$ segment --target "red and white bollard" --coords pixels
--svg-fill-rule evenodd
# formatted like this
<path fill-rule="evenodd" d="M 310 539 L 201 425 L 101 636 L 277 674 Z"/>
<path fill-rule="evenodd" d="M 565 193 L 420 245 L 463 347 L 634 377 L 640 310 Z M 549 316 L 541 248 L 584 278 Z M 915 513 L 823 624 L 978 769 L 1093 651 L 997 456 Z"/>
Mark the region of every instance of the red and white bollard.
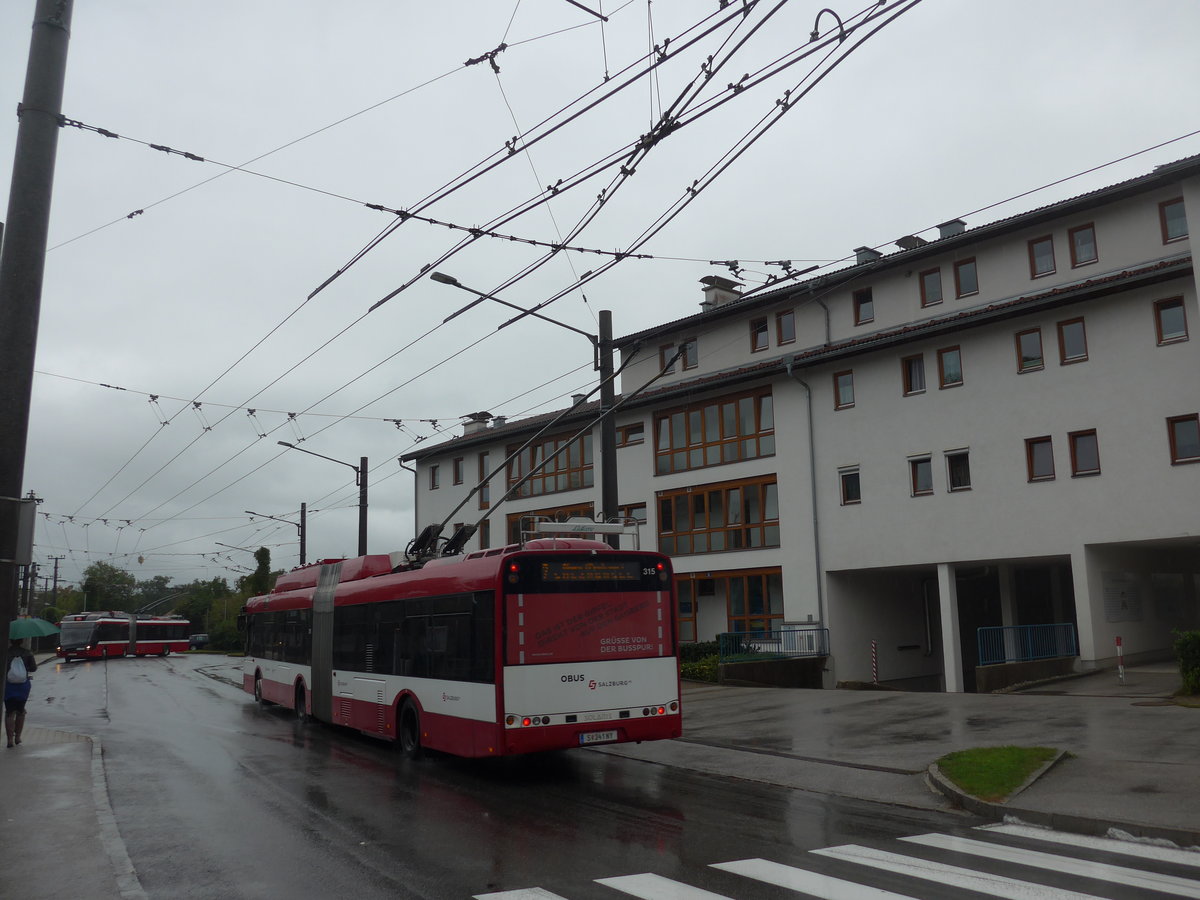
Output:
<path fill-rule="evenodd" d="M 1121 636 L 1116 636 L 1115 640 L 1118 662 L 1119 684 L 1125 685 L 1125 678 L 1123 658 L 1123 644 Z"/>
<path fill-rule="evenodd" d="M 878 660 L 877 641 L 872 639 L 871 644 L 871 655 L 872 681 L 874 684 L 878 684 Z"/>

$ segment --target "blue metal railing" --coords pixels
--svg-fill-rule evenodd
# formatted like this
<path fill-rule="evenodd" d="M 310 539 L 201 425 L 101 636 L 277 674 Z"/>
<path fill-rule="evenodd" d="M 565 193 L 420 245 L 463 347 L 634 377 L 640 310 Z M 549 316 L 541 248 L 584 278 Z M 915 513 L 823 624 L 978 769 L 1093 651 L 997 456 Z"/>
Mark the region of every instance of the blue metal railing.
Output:
<path fill-rule="evenodd" d="M 977 632 L 979 665 L 984 665 L 1074 656 L 1079 655 L 1075 627 L 1073 623 L 1050 624 L 1018 626 L 980 627 Z"/>
<path fill-rule="evenodd" d="M 720 662 L 776 658 L 810 657 L 827 656 L 829 652 L 829 629 L 821 627 L 744 632 L 722 633 L 717 635 Z"/>

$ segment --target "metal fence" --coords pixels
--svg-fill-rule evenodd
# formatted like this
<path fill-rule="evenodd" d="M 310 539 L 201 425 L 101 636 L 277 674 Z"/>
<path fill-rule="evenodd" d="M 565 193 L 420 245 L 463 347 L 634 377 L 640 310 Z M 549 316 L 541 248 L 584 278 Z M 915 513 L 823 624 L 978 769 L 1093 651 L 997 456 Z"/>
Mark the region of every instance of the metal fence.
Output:
<path fill-rule="evenodd" d="M 747 632 L 723 633 L 717 635 L 720 662 L 753 660 L 760 659 L 827 656 L 829 652 L 829 629 L 820 627 Z"/>
<path fill-rule="evenodd" d="M 977 633 L 979 665 L 983 665 L 1077 656 L 1078 652 L 1076 632 L 1073 622 L 1037 625 L 986 627 L 979 628 Z"/>

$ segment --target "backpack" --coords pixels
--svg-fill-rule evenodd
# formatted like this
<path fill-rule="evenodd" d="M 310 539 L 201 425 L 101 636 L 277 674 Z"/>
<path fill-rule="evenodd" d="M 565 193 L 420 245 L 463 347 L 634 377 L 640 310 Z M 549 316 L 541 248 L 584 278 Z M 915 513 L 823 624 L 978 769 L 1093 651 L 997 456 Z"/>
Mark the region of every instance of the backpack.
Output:
<path fill-rule="evenodd" d="M 24 684 L 28 679 L 28 674 L 22 657 L 18 654 L 11 661 L 7 676 L 7 682 L 15 684 Z"/>

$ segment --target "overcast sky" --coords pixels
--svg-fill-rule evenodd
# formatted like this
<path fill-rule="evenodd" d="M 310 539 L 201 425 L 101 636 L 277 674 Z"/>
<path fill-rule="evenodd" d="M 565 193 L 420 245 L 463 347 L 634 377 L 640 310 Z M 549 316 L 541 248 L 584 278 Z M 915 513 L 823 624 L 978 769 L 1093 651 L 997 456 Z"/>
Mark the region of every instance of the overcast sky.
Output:
<path fill-rule="evenodd" d="M 701 277 L 732 272 L 709 261 L 738 260 L 748 287 L 784 272 L 765 260 L 838 267 L 862 244 L 894 250 L 891 241 L 961 216 L 973 227 L 1150 171 L 1157 164 L 1200 152 L 1200 137 L 1186 138 L 1020 199 L 982 208 L 1200 130 L 1200 5 L 1191 0 L 926 0 L 866 38 L 890 13 L 758 85 L 734 92 L 727 87 L 806 46 L 821 2 L 789 1 L 767 21 L 767 4 L 705 36 L 687 30 L 720 11 L 716 0 L 590 1 L 608 24 L 564 0 L 368 0 L 350 5 L 314 0 L 76 0 L 63 108 L 67 118 L 122 135 L 118 140 L 75 127 L 61 129 L 24 486 L 42 498 L 34 551 L 46 576 L 60 555 L 60 580 L 73 583 L 92 561 L 109 561 L 142 578 L 237 578 L 253 561 L 246 549 L 269 546 L 277 569 L 298 564 L 296 528 L 247 516 L 245 509 L 292 520 L 309 504 L 308 560 L 356 553 L 357 493 L 350 468 L 277 446 L 281 439 L 350 464 L 370 459 L 370 553 L 403 549 L 413 534 L 413 478 L 395 460 L 418 443 L 460 434 L 462 417 L 479 409 L 515 418 L 560 407 L 595 383 L 587 340 L 530 318 L 496 333 L 513 311 L 489 302 L 438 328 L 470 295 L 418 276 L 431 263 L 481 291 L 497 288 L 546 256 L 545 246 L 483 235 L 438 263 L 470 234 L 410 217 L 310 301 L 308 296 L 398 219 L 365 203 L 544 243 L 563 241 L 604 193 L 607 202 L 570 245 L 604 253 L 563 252 L 500 295 L 526 308 L 550 298 L 628 249 L 667 212 L 679 213 L 629 258 L 544 311 L 592 334 L 598 309 L 611 309 L 617 336 L 698 312 Z M 35 0 L 0 2 L 0 209 L 5 209 Z M 507 214 L 639 140 L 712 58 L 732 53 L 674 130 L 653 145 L 626 179 L 610 167 L 500 226 Z M 643 67 L 637 61 L 654 44 L 669 52 L 658 70 L 514 154 L 570 103 L 598 101 Z M 706 188 L 712 170 L 763 122 L 771 127 Z M 432 204 L 427 201 L 488 158 L 500 164 Z M 198 155 L 205 163 L 147 147 L 151 143 Z M 862 6 L 834 7 L 849 26 Z M 837 25 L 827 12 L 819 23 L 823 36 Z M 372 304 L 414 282 L 368 316 Z M 678 210 L 696 180 L 704 189 Z"/>

